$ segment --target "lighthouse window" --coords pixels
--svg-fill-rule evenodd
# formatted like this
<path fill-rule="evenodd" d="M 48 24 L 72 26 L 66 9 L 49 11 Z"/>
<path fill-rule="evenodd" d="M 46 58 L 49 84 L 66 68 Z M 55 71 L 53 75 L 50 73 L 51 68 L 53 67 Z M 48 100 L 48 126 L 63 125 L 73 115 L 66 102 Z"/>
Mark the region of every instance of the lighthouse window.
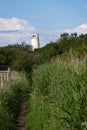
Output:
<path fill-rule="evenodd" d="M 36 35 L 32 35 L 32 37 L 36 37 Z"/>

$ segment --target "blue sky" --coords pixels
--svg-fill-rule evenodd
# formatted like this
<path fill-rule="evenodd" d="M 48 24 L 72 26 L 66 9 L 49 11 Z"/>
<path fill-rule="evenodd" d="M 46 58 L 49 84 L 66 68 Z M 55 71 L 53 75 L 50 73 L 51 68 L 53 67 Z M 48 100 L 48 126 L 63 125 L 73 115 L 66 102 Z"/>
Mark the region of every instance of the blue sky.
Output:
<path fill-rule="evenodd" d="M 2 45 L 14 43 L 24 41 L 26 41 L 26 43 L 30 43 L 30 38 L 33 33 L 39 33 L 41 46 L 43 46 L 50 42 L 50 41 L 54 41 L 58 39 L 61 33 L 66 32 L 71 33 L 75 32 L 80 33 L 87 33 L 87 0 L 42 0 L 0 0 L 0 45 Z"/>

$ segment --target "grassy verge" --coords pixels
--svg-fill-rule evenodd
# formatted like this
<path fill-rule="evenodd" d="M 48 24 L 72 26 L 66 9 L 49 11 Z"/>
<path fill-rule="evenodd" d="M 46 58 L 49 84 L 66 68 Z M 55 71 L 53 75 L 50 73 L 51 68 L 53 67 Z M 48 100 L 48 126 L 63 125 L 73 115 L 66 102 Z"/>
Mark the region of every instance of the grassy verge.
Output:
<path fill-rule="evenodd" d="M 22 72 L 19 77 L 21 78 L 19 80 L 11 81 L 10 82 L 5 84 L 5 86 L 1 89 L 0 90 L 0 130 L 16 130 L 17 120 L 18 115 L 20 110 L 21 102 L 27 99 L 29 95 L 29 83 L 26 78 L 24 74 Z"/>
<path fill-rule="evenodd" d="M 42 65 L 36 70 L 35 71 L 33 77 L 33 91 L 31 94 L 31 98 L 30 98 L 28 107 L 27 114 L 26 126 L 27 130 L 83 130 L 82 121 L 83 123 L 86 119 L 87 121 L 87 95 L 86 97 L 87 91 L 87 65 L 81 66 L 80 66 L 77 68 L 73 67 L 75 66 L 67 65 L 62 62 L 62 63 Z"/>

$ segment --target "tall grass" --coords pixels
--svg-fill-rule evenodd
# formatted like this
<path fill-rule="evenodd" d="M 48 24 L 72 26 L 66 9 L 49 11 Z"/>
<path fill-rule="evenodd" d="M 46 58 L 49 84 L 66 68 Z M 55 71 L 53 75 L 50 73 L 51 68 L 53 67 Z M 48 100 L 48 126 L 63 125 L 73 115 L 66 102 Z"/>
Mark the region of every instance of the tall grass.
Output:
<path fill-rule="evenodd" d="M 63 63 L 52 64 L 42 65 L 34 72 L 33 77 L 33 92 L 31 93 L 31 97 L 29 101 L 29 103 L 27 115 L 26 126 L 27 130 L 81 130 L 83 129 L 82 124 L 86 119 L 87 121 L 87 95 L 86 97 L 87 91 L 87 65 L 82 66 L 78 67 L 78 69 L 73 66 L 69 65 L 67 65 L 62 62 Z"/>
<path fill-rule="evenodd" d="M 7 82 L 3 88 L 0 88 L 0 130 L 16 130 L 17 124 L 17 118 L 20 110 L 21 102 L 27 99 L 29 95 L 29 83 L 24 74 L 22 73 L 20 74 L 19 75 L 20 79 L 19 77 L 17 81 L 17 78 L 14 82 L 14 80 L 9 80 L 11 81 Z"/>
<path fill-rule="evenodd" d="M 56 55 L 58 56 L 54 59 L 52 59 L 52 63 L 64 63 L 68 65 L 72 65 L 76 68 L 77 68 L 82 65 L 85 64 L 86 60 L 87 62 L 87 53 L 85 49 L 87 48 L 85 48 L 81 47 L 83 48 L 78 48 L 78 51 L 77 49 L 75 50 L 70 49 L 70 51 L 68 52 L 66 52 L 61 55 Z"/>

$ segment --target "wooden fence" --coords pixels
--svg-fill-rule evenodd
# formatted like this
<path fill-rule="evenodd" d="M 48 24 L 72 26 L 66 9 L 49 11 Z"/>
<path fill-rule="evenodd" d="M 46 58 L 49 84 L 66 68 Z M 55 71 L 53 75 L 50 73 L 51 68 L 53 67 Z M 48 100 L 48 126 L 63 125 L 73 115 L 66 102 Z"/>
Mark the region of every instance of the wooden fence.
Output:
<path fill-rule="evenodd" d="M 4 71 L 0 71 L 0 86 L 3 87 L 4 86 L 4 82 L 10 80 L 11 78 L 11 69 L 9 67 L 8 70 Z"/>

